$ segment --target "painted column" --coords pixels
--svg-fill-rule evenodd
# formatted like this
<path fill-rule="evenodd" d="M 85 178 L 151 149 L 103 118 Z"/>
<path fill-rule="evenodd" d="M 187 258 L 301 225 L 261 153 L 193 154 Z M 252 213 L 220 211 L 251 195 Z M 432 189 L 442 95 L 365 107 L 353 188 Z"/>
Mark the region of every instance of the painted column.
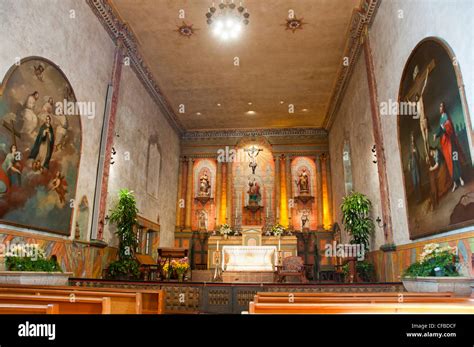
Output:
<path fill-rule="evenodd" d="M 280 177 L 280 156 L 276 155 L 274 159 L 275 159 L 275 213 L 275 222 L 277 225 L 280 221 L 281 212 L 280 209 L 280 196 L 281 192 L 280 185 L 281 182 Z"/>
<path fill-rule="evenodd" d="M 217 161 L 216 182 L 215 203 L 216 217 L 216 227 L 221 224 L 220 213 L 221 198 L 222 188 L 222 163 L 218 158 Z"/>
<path fill-rule="evenodd" d="M 226 165 L 226 220 L 228 225 L 231 225 L 235 223 L 233 223 L 232 214 L 232 200 L 233 202 L 232 196 L 233 198 L 232 191 L 232 162 L 228 161 Z"/>
<path fill-rule="evenodd" d="M 119 94 L 120 84 L 123 62 L 123 45 L 120 39 L 118 40 L 115 50 L 115 54 L 111 80 L 113 90 L 111 100 L 110 113 L 109 113 L 107 133 L 106 138 L 105 153 L 99 157 L 102 162 L 98 164 L 103 166 L 103 174 L 100 186 L 99 213 L 98 214 L 98 227 L 96 236 L 97 240 L 103 240 L 104 224 L 106 212 L 106 205 L 108 193 L 108 184 L 109 178 L 113 144 L 115 135 L 115 127 Z"/>
<path fill-rule="evenodd" d="M 291 161 L 292 159 L 290 155 L 286 155 L 285 160 L 286 182 L 286 205 L 288 212 L 288 225 L 289 229 L 293 229 L 292 219 L 293 201 L 292 185 L 291 166 Z M 290 206 L 290 202 L 291 200 L 291 204 Z"/>
<path fill-rule="evenodd" d="M 390 206 L 390 198 L 387 173 L 386 168 L 386 163 L 382 125 L 380 119 L 376 80 L 375 76 L 373 59 L 368 32 L 366 31 L 364 36 L 362 37 L 364 41 L 363 44 L 369 91 L 369 96 L 371 108 L 373 134 L 376 146 L 377 161 L 377 165 L 379 180 L 381 206 L 383 222 L 383 229 L 386 243 L 390 243 L 393 242 L 391 215 Z"/>
<path fill-rule="evenodd" d="M 332 187 L 331 174 L 330 159 L 329 154 L 326 154 L 323 158 L 323 159 L 325 163 L 326 183 L 327 187 L 326 186 L 327 194 L 327 207 L 329 223 L 332 225 L 334 223 L 333 216 L 333 206 Z"/>
<path fill-rule="evenodd" d="M 191 226 L 192 220 L 192 208 L 193 178 L 193 158 L 188 158 L 187 173 L 186 195 L 185 210 L 185 231 L 191 231 L 192 229 L 192 224 Z"/>
<path fill-rule="evenodd" d="M 182 208 L 181 209 L 182 204 L 181 199 L 182 199 L 183 187 L 183 160 L 180 156 L 179 160 L 178 177 L 178 190 L 177 194 L 176 213 L 176 230 L 180 230 L 182 225 L 181 224 L 181 220 L 182 220 L 181 216 Z"/>
<path fill-rule="evenodd" d="M 319 229 L 324 227 L 323 212 L 323 194 L 322 173 L 321 156 L 317 155 L 315 160 L 316 164 L 316 183 L 317 211 L 317 228 Z"/>

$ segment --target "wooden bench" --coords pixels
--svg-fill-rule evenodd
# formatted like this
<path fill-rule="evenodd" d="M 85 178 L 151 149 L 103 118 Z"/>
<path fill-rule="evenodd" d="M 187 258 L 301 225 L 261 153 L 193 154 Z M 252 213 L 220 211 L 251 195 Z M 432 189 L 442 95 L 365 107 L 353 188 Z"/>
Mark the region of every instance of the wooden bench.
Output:
<path fill-rule="evenodd" d="M 251 302 L 249 306 L 249 313 L 252 314 L 474 314 L 474 305 L 456 304 L 424 303 L 374 303 L 370 304 L 360 303 L 337 303 L 301 304 L 259 303 Z"/>
<path fill-rule="evenodd" d="M 474 302 L 468 298 L 452 297 L 450 293 L 441 293 L 439 296 L 438 293 L 386 293 L 302 293 L 271 293 L 261 292 L 254 296 L 254 303 L 385 303 L 419 303 L 423 302 L 434 303 L 461 303 L 466 304 Z"/>
<path fill-rule="evenodd" d="M 301 293 L 279 292 L 258 292 L 249 308 L 250 313 L 273 314 L 331 314 L 390 313 L 474 313 L 474 300 L 469 298 L 452 297 L 452 293 L 413 293 L 409 292 L 357 293 Z"/>
<path fill-rule="evenodd" d="M 110 313 L 117 314 L 163 314 L 164 308 L 164 292 L 160 290 L 137 289 L 96 287 L 92 288 L 88 287 L 68 286 L 40 286 L 28 285 L 22 286 L 2 285 L 0 288 L 0 293 L 15 293 L 26 294 L 47 295 L 60 295 L 90 297 L 110 297 L 112 305 Z"/>
<path fill-rule="evenodd" d="M 72 299 L 68 296 L 58 296 L 15 294 L 0 294 L 0 304 L 24 304 L 28 305 L 35 304 L 57 304 L 59 314 L 110 314 L 111 310 L 111 300 L 107 297 L 81 297 L 79 296 Z"/>
<path fill-rule="evenodd" d="M 256 293 L 261 297 L 287 297 L 291 295 L 301 297 L 397 297 L 401 295 L 404 297 L 453 297 L 453 293 L 449 292 L 438 293 L 428 292 L 369 292 L 371 293 L 366 292 L 362 293 L 358 292 L 343 292 L 339 293 L 329 292 L 319 292 L 315 293 L 301 292 L 260 292 Z"/>
<path fill-rule="evenodd" d="M 38 305 L 16 304 L 0 304 L 0 314 L 40 314 L 59 314 L 59 306 L 56 304 Z"/>

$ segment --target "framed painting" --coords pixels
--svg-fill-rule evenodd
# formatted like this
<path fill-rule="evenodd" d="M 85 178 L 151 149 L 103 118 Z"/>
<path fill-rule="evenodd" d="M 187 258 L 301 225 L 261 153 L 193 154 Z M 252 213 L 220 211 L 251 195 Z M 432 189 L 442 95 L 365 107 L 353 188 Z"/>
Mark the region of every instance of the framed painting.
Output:
<path fill-rule="evenodd" d="M 79 112 L 72 87 L 60 69 L 50 61 L 37 57 L 22 59 L 7 72 L 0 89 L 0 223 L 66 235 L 70 234 L 74 205 L 81 148 L 81 124 Z"/>
<path fill-rule="evenodd" d="M 463 92 L 459 67 L 455 58 L 448 47 L 440 40 L 432 38 L 423 41 L 416 47 L 407 61 L 400 85 L 399 104 L 398 129 L 410 238 L 414 239 L 468 226 L 474 224 L 474 178 L 472 136 L 472 130 L 467 106 Z M 402 113 L 403 109 L 412 111 Z"/>

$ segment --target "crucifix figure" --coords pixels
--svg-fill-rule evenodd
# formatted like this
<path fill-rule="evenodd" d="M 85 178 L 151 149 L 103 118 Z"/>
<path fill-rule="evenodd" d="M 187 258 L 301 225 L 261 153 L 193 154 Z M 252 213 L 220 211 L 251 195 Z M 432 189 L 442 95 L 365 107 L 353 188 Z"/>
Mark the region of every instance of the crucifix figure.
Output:
<path fill-rule="evenodd" d="M 244 150 L 248 155 L 250 159 L 249 167 L 252 169 L 252 174 L 255 174 L 255 172 L 257 165 L 256 159 L 260 151 L 264 151 L 262 150 L 264 149 L 258 148 L 254 145 L 253 145 L 249 148 Z"/>
<path fill-rule="evenodd" d="M 409 103 L 413 97 L 416 104 L 416 111 L 419 118 L 421 132 L 423 140 L 423 145 L 427 163 L 428 163 L 429 159 L 429 140 L 428 136 L 429 130 L 429 123 L 424 108 L 423 95 L 425 91 L 428 79 L 430 73 L 434 68 L 436 64 L 433 59 L 424 70 L 421 74 L 417 73 L 416 69 L 415 67 L 414 79 L 414 83 L 407 94 L 406 98 Z"/>
<path fill-rule="evenodd" d="M 3 125 L 12 135 L 12 146 L 13 144 L 16 148 L 17 147 L 16 138 L 19 137 L 17 138 L 21 139 L 21 134 L 15 129 L 13 120 L 12 119 L 10 124 L 5 121 L 3 121 Z"/>

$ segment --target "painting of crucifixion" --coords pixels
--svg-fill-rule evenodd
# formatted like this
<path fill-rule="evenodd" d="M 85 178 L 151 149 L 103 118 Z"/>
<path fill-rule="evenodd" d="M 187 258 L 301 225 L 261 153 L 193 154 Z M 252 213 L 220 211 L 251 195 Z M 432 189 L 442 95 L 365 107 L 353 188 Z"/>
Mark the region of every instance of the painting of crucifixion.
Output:
<path fill-rule="evenodd" d="M 427 40 L 419 45 L 413 52 L 406 65 L 400 88 L 400 102 L 408 102 L 414 106 L 412 114 L 399 114 L 399 137 L 408 215 L 409 231 L 412 239 L 474 224 L 474 168 L 469 143 L 470 132 L 467 125 L 465 111 L 459 91 L 458 79 L 453 61 L 445 47 L 437 41 Z"/>

